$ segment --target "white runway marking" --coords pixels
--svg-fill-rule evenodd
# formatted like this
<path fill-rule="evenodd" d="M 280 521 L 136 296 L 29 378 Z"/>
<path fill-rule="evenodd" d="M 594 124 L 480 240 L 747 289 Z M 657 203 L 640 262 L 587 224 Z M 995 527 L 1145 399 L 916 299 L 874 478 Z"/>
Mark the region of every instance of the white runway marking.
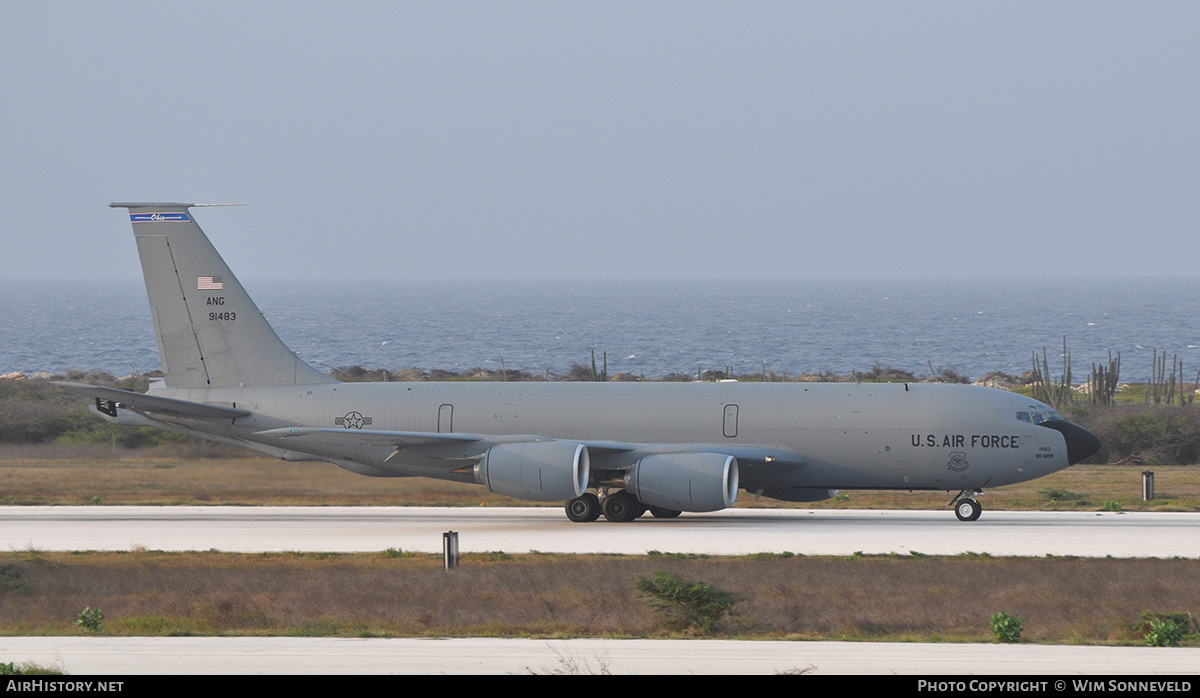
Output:
<path fill-rule="evenodd" d="M 9 549 L 72 550 L 127 550 L 137 545 L 152 550 L 217 550 L 233 552 L 290 551 L 376 551 L 391 548 L 422 552 L 441 552 L 443 531 L 458 530 L 462 552 L 490 551 L 643 554 L 650 550 L 715 554 L 742 554 L 761 552 L 843 555 L 858 551 L 868 554 L 921 552 L 952 555 L 967 552 L 1025 556 L 1072 555 L 1091 557 L 1200 557 L 1200 513 L 1124 513 L 986 512 L 978 522 L 960 523 L 950 511 L 906 511 L 733 509 L 711 514 L 686 514 L 674 520 L 656 520 L 648 515 L 632 523 L 570 523 L 559 508 L 297 507 L 83 507 L 0 507 L 0 533 Z"/>

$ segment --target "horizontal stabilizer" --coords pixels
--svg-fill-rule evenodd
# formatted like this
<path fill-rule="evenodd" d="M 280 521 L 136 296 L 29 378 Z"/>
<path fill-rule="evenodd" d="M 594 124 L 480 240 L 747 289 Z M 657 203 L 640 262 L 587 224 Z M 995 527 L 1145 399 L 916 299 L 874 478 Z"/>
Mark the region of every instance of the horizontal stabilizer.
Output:
<path fill-rule="evenodd" d="M 138 208 L 181 208 L 183 209 L 197 207 L 238 207 L 247 205 L 243 203 L 216 203 L 212 204 L 198 203 L 156 202 L 112 202 L 107 205 L 112 208 L 125 208 L 129 209 Z"/>
<path fill-rule="evenodd" d="M 205 419 L 231 419 L 249 416 L 250 412 L 246 410 L 212 405 L 156 396 L 118 389 L 68 382 L 53 382 L 58 387 L 134 410 Z"/>

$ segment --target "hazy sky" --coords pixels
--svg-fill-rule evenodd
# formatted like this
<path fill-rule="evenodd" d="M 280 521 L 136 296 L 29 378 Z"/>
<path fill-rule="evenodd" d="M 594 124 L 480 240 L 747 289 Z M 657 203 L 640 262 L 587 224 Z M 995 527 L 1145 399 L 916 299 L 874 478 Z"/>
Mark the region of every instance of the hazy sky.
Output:
<path fill-rule="evenodd" d="M 197 219 L 243 278 L 605 278 L 1098 276 L 1197 275 L 1200 250 L 1200 2 L 585 3 L 469 2 L 0 2 L 0 274 L 4 278 L 140 278 L 127 215 L 104 207 L 110 201 L 246 202 L 247 208 L 198 210 Z"/>

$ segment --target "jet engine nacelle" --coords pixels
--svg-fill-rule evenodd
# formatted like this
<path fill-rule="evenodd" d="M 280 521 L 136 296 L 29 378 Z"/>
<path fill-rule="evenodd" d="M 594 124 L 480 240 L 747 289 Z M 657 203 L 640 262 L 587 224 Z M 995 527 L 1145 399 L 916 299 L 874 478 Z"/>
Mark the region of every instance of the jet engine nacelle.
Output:
<path fill-rule="evenodd" d="M 716 511 L 732 506 L 736 499 L 739 485 L 739 469 L 736 459 L 728 455 L 712 453 L 683 453 L 648 456 L 642 459 L 627 474 L 625 479 L 626 489 L 643 504 L 677 511 L 700 512 Z"/>
<path fill-rule="evenodd" d="M 488 449 L 476 468 L 476 479 L 494 493 L 532 501 L 563 501 L 579 497 L 587 488 L 590 468 L 588 450 L 583 444 L 566 441 L 539 441 L 497 445 Z"/>

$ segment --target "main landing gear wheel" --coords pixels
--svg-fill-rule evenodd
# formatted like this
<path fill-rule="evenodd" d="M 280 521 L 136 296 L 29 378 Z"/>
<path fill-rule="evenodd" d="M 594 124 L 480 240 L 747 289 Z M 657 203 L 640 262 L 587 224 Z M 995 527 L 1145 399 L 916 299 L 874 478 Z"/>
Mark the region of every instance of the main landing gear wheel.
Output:
<path fill-rule="evenodd" d="M 668 509 L 654 506 L 650 506 L 648 509 L 655 518 L 674 518 L 680 516 L 681 511 Z"/>
<path fill-rule="evenodd" d="M 606 497 L 603 502 L 602 508 L 605 518 L 611 522 L 631 522 L 640 516 L 645 511 L 645 507 L 629 491 L 621 490 Z"/>
<path fill-rule="evenodd" d="M 571 500 L 566 503 L 565 508 L 568 519 L 574 522 L 593 522 L 597 520 L 601 513 L 601 508 L 599 498 L 594 494 L 589 492 Z"/>
<path fill-rule="evenodd" d="M 965 498 L 959 501 L 955 506 L 955 511 L 957 518 L 961 521 L 974 521 L 978 519 L 982 512 L 982 507 L 975 499 Z"/>

